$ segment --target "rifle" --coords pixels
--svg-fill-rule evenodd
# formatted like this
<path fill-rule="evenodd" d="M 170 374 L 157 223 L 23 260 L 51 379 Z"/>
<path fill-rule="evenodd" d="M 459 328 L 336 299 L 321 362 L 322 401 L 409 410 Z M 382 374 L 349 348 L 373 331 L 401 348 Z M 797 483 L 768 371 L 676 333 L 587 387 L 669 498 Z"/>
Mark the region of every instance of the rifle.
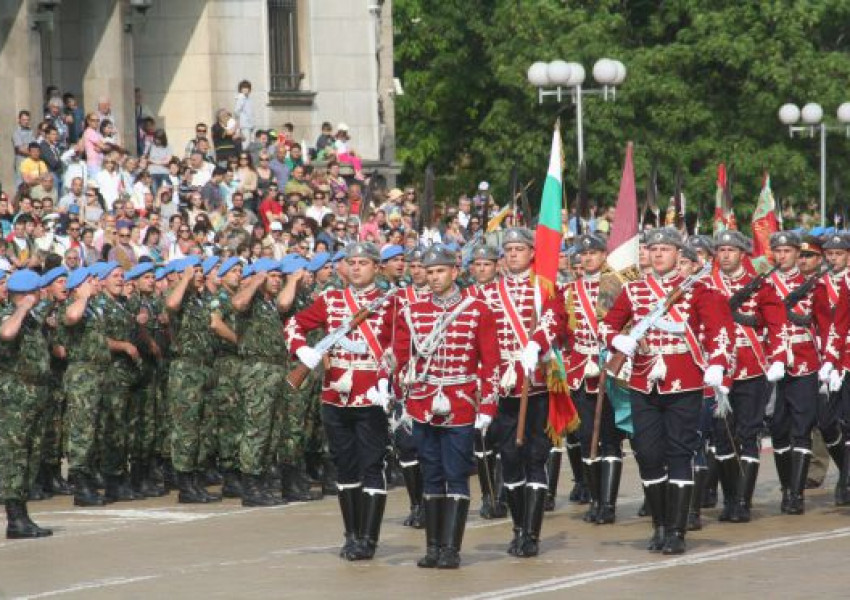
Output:
<path fill-rule="evenodd" d="M 391 288 L 386 294 L 374 300 L 366 306 L 361 308 L 353 315 L 343 320 L 342 324 L 322 338 L 312 349 L 324 355 L 364 321 L 376 310 L 391 298 L 398 288 Z M 299 389 L 312 369 L 308 367 L 299 361 L 295 368 L 288 375 L 285 381 L 294 389 Z"/>
<path fill-rule="evenodd" d="M 811 276 L 799 286 L 792 291 L 783 299 L 786 309 L 788 320 L 795 325 L 806 327 L 811 324 L 811 315 L 800 315 L 793 310 L 796 305 L 804 299 L 818 282 L 823 275 L 828 275 L 833 271 L 833 267 L 829 266 L 821 270 Z"/>
<path fill-rule="evenodd" d="M 675 288 L 669 292 L 665 298 L 659 300 L 649 314 L 642 319 L 633 327 L 628 336 L 638 341 L 644 338 L 650 329 L 658 324 L 661 318 L 665 316 L 676 302 L 700 280 L 712 270 L 711 262 L 707 264 L 697 273 L 690 276 Z M 617 376 L 628 357 L 620 351 L 614 351 L 607 363 L 605 368 L 610 375 Z"/>
<path fill-rule="evenodd" d="M 756 327 L 758 323 L 755 317 L 748 315 L 743 315 L 738 312 L 742 305 L 754 294 L 759 290 L 766 279 L 779 269 L 778 264 L 768 271 L 758 274 L 748 283 L 732 295 L 729 300 L 730 308 L 733 315 L 733 319 L 739 324 L 751 327 Z"/>

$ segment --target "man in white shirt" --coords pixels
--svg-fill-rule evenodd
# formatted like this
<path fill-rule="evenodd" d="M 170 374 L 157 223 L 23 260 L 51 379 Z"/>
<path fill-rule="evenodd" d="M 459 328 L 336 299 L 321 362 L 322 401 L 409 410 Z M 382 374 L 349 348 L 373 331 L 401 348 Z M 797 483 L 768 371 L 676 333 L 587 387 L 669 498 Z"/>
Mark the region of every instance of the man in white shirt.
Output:
<path fill-rule="evenodd" d="M 326 192 L 322 190 L 318 190 L 314 193 L 311 206 L 306 209 L 306 216 L 314 220 L 320 226 L 324 217 L 324 216 L 333 212 L 326 204 Z"/>
<path fill-rule="evenodd" d="M 191 185 L 199 189 L 205 185 L 211 179 L 214 166 L 210 163 L 205 161 L 202 152 L 196 151 L 190 155 L 189 162 L 189 166 L 192 171 Z"/>
<path fill-rule="evenodd" d="M 71 180 L 71 183 L 67 193 L 61 198 L 56 209 L 61 213 L 67 213 L 72 205 L 81 206 L 85 201 L 83 193 L 83 181 L 81 177 L 76 177 Z"/>
<path fill-rule="evenodd" d="M 122 180 L 119 172 L 117 168 L 117 162 L 113 156 L 109 156 L 104 159 L 103 164 L 103 169 L 96 175 L 95 180 L 106 205 L 108 211 L 112 211 L 114 202 L 120 197 L 122 184 Z"/>

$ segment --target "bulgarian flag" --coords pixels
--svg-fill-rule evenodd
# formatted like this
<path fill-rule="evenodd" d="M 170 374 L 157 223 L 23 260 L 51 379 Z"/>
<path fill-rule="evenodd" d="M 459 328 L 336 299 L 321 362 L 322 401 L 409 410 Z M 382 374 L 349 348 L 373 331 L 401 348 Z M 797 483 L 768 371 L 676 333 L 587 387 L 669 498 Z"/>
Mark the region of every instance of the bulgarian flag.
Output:
<path fill-rule="evenodd" d="M 716 234 L 727 229 L 734 230 L 738 229 L 732 206 L 731 190 L 730 189 L 726 168 L 724 162 L 718 165 L 716 195 L 713 232 Z"/>
<path fill-rule="evenodd" d="M 555 298 L 559 255 L 562 239 L 561 204 L 562 194 L 562 171 L 563 167 L 562 144 L 558 121 L 554 129 L 548 169 L 543 191 L 535 238 L 535 253 L 534 274 L 543 300 Z M 553 348 L 551 355 L 547 381 L 550 399 L 547 430 L 553 442 L 559 445 L 562 434 L 576 430 L 579 425 L 578 413 L 569 393 L 563 357 L 559 349 Z"/>
<path fill-rule="evenodd" d="M 761 257 L 772 264 L 773 258 L 770 248 L 769 239 L 772 233 L 779 231 L 779 224 L 776 212 L 776 203 L 771 189 L 769 173 L 765 172 L 763 183 L 752 218 L 753 248 L 753 258 L 757 259 Z"/>

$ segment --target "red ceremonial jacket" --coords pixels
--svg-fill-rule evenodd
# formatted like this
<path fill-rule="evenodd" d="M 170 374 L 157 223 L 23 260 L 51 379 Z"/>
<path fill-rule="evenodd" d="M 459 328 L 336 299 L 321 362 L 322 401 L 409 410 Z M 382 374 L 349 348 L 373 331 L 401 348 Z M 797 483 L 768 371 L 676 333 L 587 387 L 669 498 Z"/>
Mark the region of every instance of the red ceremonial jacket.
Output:
<path fill-rule="evenodd" d="M 659 393 L 666 394 L 704 389 L 703 379 L 705 368 L 716 364 L 729 372 L 734 350 L 733 341 L 734 325 L 728 303 L 718 292 L 704 282 L 698 282 L 678 300 L 664 318 L 671 321 L 680 320 L 687 325 L 685 334 L 671 333 L 654 328 L 650 329 L 639 345 L 633 357 L 629 384 L 632 389 L 648 394 L 656 386 Z M 682 283 L 685 277 L 675 270 L 662 278 L 648 273 L 640 281 L 628 282 L 600 325 L 600 333 L 608 347 L 629 321 L 637 323 L 651 312 L 657 302 Z M 659 288 L 657 294 L 652 286 Z"/>
<path fill-rule="evenodd" d="M 573 328 L 574 342 L 568 346 L 569 354 L 565 357 L 568 387 L 573 391 L 578 390 L 584 382 L 586 392 L 593 394 L 598 391 L 599 375 L 587 376 L 588 365 L 591 361 L 598 366 L 601 343 L 598 330 L 597 308 L 600 274 L 598 273 L 559 286 L 560 300 L 566 312 L 567 323 L 571 322 L 570 313 L 574 315 L 575 328 Z"/>
<path fill-rule="evenodd" d="M 460 293 L 448 303 L 432 298 L 407 305 L 401 310 L 394 349 L 398 362 L 398 380 L 407 395 L 406 408 L 409 415 L 418 422 L 441 426 L 464 426 L 473 424 L 478 411 L 494 418 L 497 410 L 497 390 L 500 360 L 494 315 L 483 301 Z M 450 401 L 451 411 L 446 415 L 432 414 L 432 402 L 440 392 Z M 459 308 L 462 302 L 465 307 L 435 339 L 427 340 L 435 326 Z"/>
<path fill-rule="evenodd" d="M 831 307 L 832 324 L 837 338 L 836 349 L 840 356 L 839 363 L 835 364 L 836 368 L 840 368 L 845 371 L 850 370 L 850 345 L 850 296 L 850 270 L 845 269 L 839 273 L 833 274 L 825 274 L 823 280 L 827 298 Z"/>
<path fill-rule="evenodd" d="M 396 326 L 400 305 L 397 295 L 393 295 L 382 307 L 371 313 L 364 323 L 346 336 L 347 340 L 360 348 L 337 344 L 328 352 L 329 366 L 325 371 L 322 393 L 322 402 L 338 406 L 351 407 L 373 406 L 365 396 L 367 391 L 382 377 L 389 377 L 389 371 L 385 354 L 392 344 L 393 336 L 403 347 L 409 341 L 404 337 L 405 333 Z M 345 290 L 329 289 L 321 293 L 312 305 L 293 316 L 285 326 L 286 343 L 293 355 L 306 344 L 305 333 L 320 327 L 330 331 L 340 327 L 345 319 L 350 317 L 360 308 L 364 307 L 385 293 L 372 284 L 361 291 L 349 286 Z M 367 336 L 372 338 L 375 348 L 368 343 Z M 353 308 L 349 303 L 350 299 L 356 304 Z"/>

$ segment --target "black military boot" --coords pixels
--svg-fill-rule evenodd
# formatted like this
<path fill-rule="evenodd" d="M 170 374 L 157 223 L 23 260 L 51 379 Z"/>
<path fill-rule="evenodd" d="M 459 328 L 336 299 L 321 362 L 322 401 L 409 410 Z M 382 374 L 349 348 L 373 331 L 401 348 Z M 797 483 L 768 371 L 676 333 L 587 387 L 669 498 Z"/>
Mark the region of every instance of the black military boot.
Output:
<path fill-rule="evenodd" d="M 202 471 L 202 477 L 201 481 L 202 485 L 209 486 L 221 485 L 223 482 L 223 477 L 218 467 L 217 460 L 211 457 L 205 461 Z"/>
<path fill-rule="evenodd" d="M 303 481 L 299 473 L 299 469 L 296 465 L 280 464 L 282 498 L 288 502 L 308 502 L 314 499 L 309 490 L 304 488 Z"/>
<path fill-rule="evenodd" d="M 791 459 L 792 451 L 790 447 L 782 452 L 777 452 L 775 448 L 773 454 L 777 473 L 781 488 L 782 495 L 780 508 L 781 512 L 787 514 L 790 502 Z"/>
<path fill-rule="evenodd" d="M 104 506 L 106 502 L 105 498 L 98 493 L 90 477 L 85 473 L 78 471 L 73 473 L 73 479 L 75 483 L 74 499 L 73 502 L 75 506 L 85 507 L 98 506 Z"/>
<path fill-rule="evenodd" d="M 106 476 L 106 484 L 104 494 L 105 498 L 111 502 L 123 502 L 135 500 L 135 496 L 129 486 L 125 484 L 123 475 Z"/>
<path fill-rule="evenodd" d="M 100 490 L 105 489 L 106 485 L 106 479 L 100 470 L 98 468 L 92 472 L 92 482 L 95 487 Z"/>
<path fill-rule="evenodd" d="M 47 488 L 53 495 L 73 495 L 73 490 L 70 484 L 61 476 L 61 463 L 58 462 L 47 467 Z"/>
<path fill-rule="evenodd" d="M 583 477 L 590 495 L 590 501 L 588 509 L 583 518 L 584 522 L 595 523 L 599 510 L 600 493 L 601 463 L 601 459 L 596 459 L 591 462 L 588 458 L 583 461 Z"/>
<path fill-rule="evenodd" d="M 225 498 L 241 498 L 243 493 L 243 488 L 240 474 L 238 470 L 232 468 L 223 470 L 223 477 L 222 496 Z"/>
<path fill-rule="evenodd" d="M 589 503 L 589 495 L 584 481 L 581 454 L 581 449 L 579 443 L 571 444 L 568 436 L 566 446 L 566 451 L 573 476 L 574 485 L 569 494 L 568 498 L 569 502 L 584 504 Z"/>
<path fill-rule="evenodd" d="M 150 490 L 147 488 L 144 477 L 145 476 L 143 464 L 135 460 L 131 465 L 129 477 L 131 487 L 136 497 L 141 496 L 141 498 L 152 497 L 149 494 Z"/>
<path fill-rule="evenodd" d="M 195 475 L 191 472 L 187 472 L 175 471 L 175 477 L 179 492 L 178 499 L 179 503 L 192 503 L 204 504 L 210 502 L 202 492 L 197 487 L 195 483 Z"/>
<path fill-rule="evenodd" d="M 53 496 L 47 488 L 45 468 L 44 465 L 39 465 L 37 473 L 30 486 L 28 493 L 28 501 L 40 501 L 49 499 Z"/>
<path fill-rule="evenodd" d="M 461 562 L 460 553 L 470 502 L 469 497 L 447 496 L 442 512 L 441 537 L 439 556 L 437 564 L 438 569 L 458 569 Z"/>
<path fill-rule="evenodd" d="M 805 510 L 804 491 L 809 465 L 811 458 L 811 451 L 803 448 L 792 448 L 791 464 L 789 492 L 789 501 L 787 514 L 796 515 L 804 514 Z"/>
<path fill-rule="evenodd" d="M 29 517 L 25 502 L 18 500 L 6 500 L 5 505 L 7 520 L 7 524 L 6 535 L 7 539 L 23 539 L 45 537 L 51 536 L 53 532 L 49 529 L 38 527 Z"/>
<path fill-rule="evenodd" d="M 170 458 L 163 458 L 161 464 L 163 483 L 167 491 L 179 489 L 177 482 L 175 469 L 173 468 L 173 464 Z"/>
<path fill-rule="evenodd" d="M 835 495 L 835 502 L 837 506 L 842 506 L 850 504 L 850 443 L 845 442 L 842 446 L 842 457 L 841 468 L 836 486 Z"/>
<path fill-rule="evenodd" d="M 846 499 L 846 473 L 844 467 L 844 447 L 843 438 L 839 436 L 839 440 L 831 445 L 827 445 L 827 449 L 837 468 L 839 475 L 836 485 L 834 494 L 835 498 L 835 504 L 838 506 L 848 503 L 850 499 Z"/>
<path fill-rule="evenodd" d="M 738 496 L 731 516 L 729 520 L 734 523 L 745 523 L 751 520 L 750 510 L 753 496 L 755 488 L 760 464 L 758 460 L 747 457 L 742 457 L 741 466 L 741 473 L 738 481 L 737 488 Z"/>
<path fill-rule="evenodd" d="M 488 519 L 504 518 L 507 514 L 507 510 L 504 504 L 499 500 L 499 488 L 496 476 L 496 464 L 495 455 L 492 453 L 477 457 L 477 472 L 480 486 L 482 493 L 482 503 L 479 512 L 479 516 L 484 519 Z"/>
<path fill-rule="evenodd" d="M 547 463 L 548 486 L 544 508 L 545 511 L 550 512 L 555 510 L 559 479 L 562 463 L 563 451 L 559 448 L 553 448 L 550 452 Z"/>
<path fill-rule="evenodd" d="M 338 497 L 344 528 L 344 537 L 345 541 L 339 552 L 339 556 L 347 560 L 356 560 L 356 556 L 358 547 L 358 536 L 360 529 L 360 522 L 362 511 L 362 487 L 358 485 L 355 487 L 350 487 L 338 488 Z"/>
<path fill-rule="evenodd" d="M 682 554 L 686 551 L 685 538 L 687 527 L 687 521 L 693 487 L 692 483 L 682 484 L 668 482 L 667 486 L 665 532 L 665 541 L 661 552 L 666 555 L 673 555 Z"/>
<path fill-rule="evenodd" d="M 666 510 L 666 489 L 668 484 L 666 478 L 665 480 L 644 485 L 645 498 L 653 524 L 653 535 L 649 542 L 647 549 L 652 552 L 661 552 L 664 546 L 666 534 L 665 528 Z"/>
<path fill-rule="evenodd" d="M 708 474 L 703 492 L 702 501 L 702 508 L 713 508 L 717 505 L 718 495 L 717 489 L 719 478 L 719 467 L 714 450 L 708 447 L 705 452 L 706 466 L 708 470 Z"/>
<path fill-rule="evenodd" d="M 164 477 L 160 460 L 159 458 L 153 458 L 148 464 L 146 477 L 150 487 L 150 493 L 151 497 L 162 497 L 167 495 L 168 491 L 164 481 Z"/>
<path fill-rule="evenodd" d="M 596 524 L 614 524 L 616 517 L 616 505 L 622 472 L 622 459 L 618 457 L 613 457 L 609 456 L 602 459 L 601 463 L 600 480 L 600 496 L 599 507 L 596 520 Z"/>
<path fill-rule="evenodd" d="M 525 521 L 526 507 L 525 484 L 520 485 L 505 486 L 507 503 L 513 524 L 513 532 L 514 536 L 506 552 L 511 555 L 517 556 L 520 550 L 525 537 Z"/>
<path fill-rule="evenodd" d="M 352 560 L 371 560 L 374 556 L 379 541 L 381 525 L 387 498 L 387 493 L 380 491 L 367 492 L 365 489 L 362 493 L 362 508 L 360 526 L 360 533 Z"/>
<path fill-rule="evenodd" d="M 444 507 L 447 501 L 447 497 L 440 495 L 425 495 L 423 501 L 423 506 L 426 534 L 426 554 L 417 562 L 417 566 L 421 568 L 436 568 L 440 559 L 441 539 L 441 529 L 443 521 L 443 517 Z"/>
<path fill-rule="evenodd" d="M 723 492 L 723 507 L 718 517 L 719 522 L 729 522 L 738 497 L 737 484 L 740 477 L 741 471 L 738 460 L 734 456 L 723 460 L 718 460 L 718 469 L 720 485 Z"/>
<path fill-rule="evenodd" d="M 708 476 L 708 471 L 706 467 L 702 466 L 695 466 L 693 471 L 694 483 L 693 493 L 691 499 L 691 504 L 689 508 L 688 521 L 687 527 L 688 531 L 698 531 L 702 529 L 701 514 L 703 492 Z"/>
<path fill-rule="evenodd" d="M 192 483 L 198 493 L 204 497 L 207 503 L 222 501 L 222 495 L 210 492 L 206 488 L 206 479 L 205 475 L 201 470 L 192 474 Z"/>
<path fill-rule="evenodd" d="M 410 503 L 410 512 L 403 522 L 404 526 L 420 529 L 424 527 L 422 512 L 423 483 L 421 469 L 419 463 L 415 462 L 406 466 L 402 465 L 401 467 L 406 490 L 408 494 Z"/>
<path fill-rule="evenodd" d="M 526 496 L 525 501 L 526 506 L 525 517 L 525 534 L 523 538 L 521 547 L 517 550 L 517 556 L 522 557 L 533 557 L 538 555 L 539 551 L 539 542 L 544 512 L 544 505 L 547 488 L 539 484 L 532 484 L 525 487 Z"/>
<path fill-rule="evenodd" d="M 265 493 L 263 488 L 261 475 L 242 474 L 239 486 L 241 494 L 242 506 L 247 507 L 263 507 L 276 506 L 286 503 Z"/>

